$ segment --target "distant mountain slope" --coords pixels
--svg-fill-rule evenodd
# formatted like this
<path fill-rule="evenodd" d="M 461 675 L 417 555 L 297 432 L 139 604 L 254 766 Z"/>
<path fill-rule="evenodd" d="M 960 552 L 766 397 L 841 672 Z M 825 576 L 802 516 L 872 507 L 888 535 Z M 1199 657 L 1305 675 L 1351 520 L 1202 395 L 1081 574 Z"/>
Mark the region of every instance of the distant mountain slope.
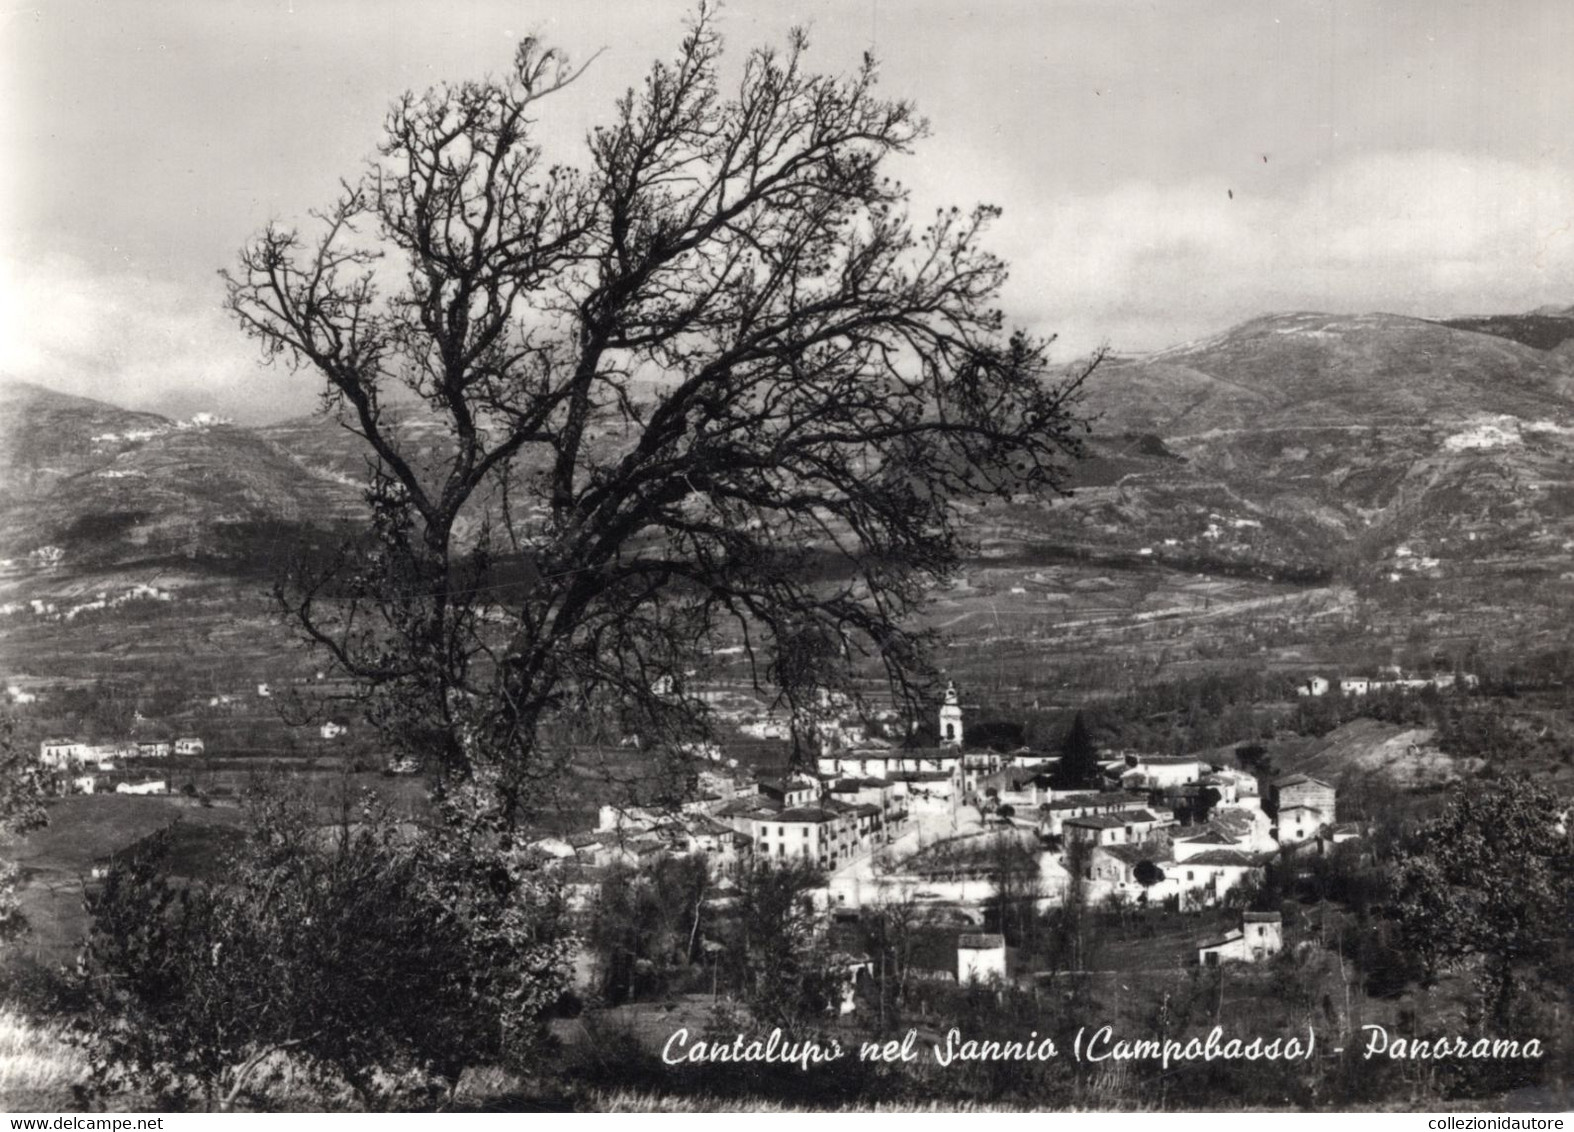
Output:
<path fill-rule="evenodd" d="M 1122 430 L 1153 431 L 1154 423 L 1165 422 L 1164 436 L 1233 428 L 1304 427 L 1308 425 L 1414 423 L 1419 420 L 1462 419 L 1482 412 L 1538 416 L 1565 410 L 1574 381 L 1568 368 L 1542 352 L 1506 339 L 1400 316 L 1298 313 L 1260 317 L 1206 341 L 1115 364 L 1096 374 L 1089 387 L 1089 404 Z"/>
<path fill-rule="evenodd" d="M 1442 577 L 1469 569 L 1569 572 L 1574 526 L 1574 339 L 1547 351 L 1498 334 L 1385 314 L 1348 316 L 1304 312 L 1256 318 L 1208 340 L 1141 357 L 1114 358 L 1092 375 L 1083 409 L 1094 417 L 1089 459 L 1074 468 L 1075 496 L 1020 498 L 1008 506 L 968 507 L 969 534 L 984 556 L 999 559 L 1023 552 L 1197 571 L 1243 572 L 1287 580 L 1323 580 L 1333 575 Z M 335 420 L 318 415 L 259 428 L 195 427 L 27 385 L 1 386 L 0 558 L 52 544 L 85 566 L 143 556 L 178 555 L 234 563 L 268 553 L 299 531 L 361 514 L 366 444 Z M 419 468 L 445 445 L 441 426 L 408 407 L 394 412 L 404 451 Z M 608 459 L 630 441 L 612 422 L 603 422 L 591 440 Z"/>
<path fill-rule="evenodd" d="M 1548 307 L 1520 315 L 1463 317 L 1438 321 L 1441 325 L 1504 337 L 1540 350 L 1550 350 L 1574 339 L 1574 307 L 1562 309 Z"/>
<path fill-rule="evenodd" d="M 1129 460 L 1147 435 L 1173 457 L 1130 467 L 1118 480 L 1096 477 L 1070 506 L 1073 533 L 1148 552 L 1155 561 L 1259 563 L 1273 573 L 1298 565 L 1401 574 L 1418 570 L 1447 573 L 1449 564 L 1501 556 L 1519 560 L 1555 559 L 1574 538 L 1574 354 L 1541 350 L 1498 336 L 1392 315 L 1343 316 L 1302 313 L 1256 318 L 1210 340 L 1103 366 L 1089 384 L 1087 407 L 1095 413 L 1106 444 L 1125 435 Z"/>
<path fill-rule="evenodd" d="M 175 428 L 175 422 L 156 414 L 128 411 L 97 400 L 60 393 L 32 383 L 0 380 L 0 493 L 46 491 L 50 482 L 94 467 L 124 444 L 137 443 L 123 437 L 148 437 Z"/>
<path fill-rule="evenodd" d="M 153 414 L 126 412 L 90 399 L 65 395 L 37 386 L 16 383 L 0 386 L 0 475 L 0 556 L 17 559 L 43 547 L 59 547 L 68 565 L 94 567 L 170 557 L 249 561 L 301 528 L 329 524 L 355 511 L 360 501 L 355 491 L 329 478 L 311 474 L 296 461 L 247 429 L 221 424 L 175 422 Z"/>

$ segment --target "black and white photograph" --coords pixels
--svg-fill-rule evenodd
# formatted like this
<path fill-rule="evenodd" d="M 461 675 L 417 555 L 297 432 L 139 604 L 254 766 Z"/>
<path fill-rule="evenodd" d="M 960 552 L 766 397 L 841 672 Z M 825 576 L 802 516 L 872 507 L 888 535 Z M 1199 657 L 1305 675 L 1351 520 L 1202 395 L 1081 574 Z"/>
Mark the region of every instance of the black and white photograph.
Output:
<path fill-rule="evenodd" d="M 1574 5 L 1545 0 L 33 0 L 0 14 L 0 1109 L 61 1129 L 61 1114 L 986 1113 L 1372 1113 L 1515 1117 L 1486 1127 L 1557 1128 L 1574 1095 Z"/>

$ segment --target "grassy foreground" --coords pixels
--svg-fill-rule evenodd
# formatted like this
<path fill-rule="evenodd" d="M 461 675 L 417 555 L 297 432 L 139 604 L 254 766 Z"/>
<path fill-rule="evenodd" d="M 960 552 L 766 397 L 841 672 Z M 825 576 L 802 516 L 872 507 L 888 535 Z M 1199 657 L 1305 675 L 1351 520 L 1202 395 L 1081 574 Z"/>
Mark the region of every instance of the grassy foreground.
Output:
<path fill-rule="evenodd" d="M 59 1027 L 33 1023 L 17 1012 L 0 1009 L 0 1108 L 15 1111 L 46 1111 L 76 1108 L 73 1087 L 86 1081 L 88 1067 L 80 1050 L 68 1043 Z"/>

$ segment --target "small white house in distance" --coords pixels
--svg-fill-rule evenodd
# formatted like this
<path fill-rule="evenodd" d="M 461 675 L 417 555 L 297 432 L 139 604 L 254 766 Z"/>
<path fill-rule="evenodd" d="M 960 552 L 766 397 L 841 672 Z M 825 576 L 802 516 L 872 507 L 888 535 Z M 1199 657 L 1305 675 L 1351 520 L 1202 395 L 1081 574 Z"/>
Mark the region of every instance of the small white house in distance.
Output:
<path fill-rule="evenodd" d="M 94 794 L 96 786 L 96 778 L 92 775 L 84 775 L 71 779 L 71 787 L 74 792 L 80 794 Z"/>
<path fill-rule="evenodd" d="M 139 783 L 122 782 L 116 786 L 116 794 L 139 795 L 159 795 L 168 793 L 167 781 L 161 780 L 150 780 Z"/>
<path fill-rule="evenodd" d="M 1198 950 L 1199 965 L 1214 966 L 1231 961 L 1258 962 L 1282 951 L 1282 915 L 1276 912 L 1245 912 L 1241 928 L 1230 930 L 1223 939 L 1202 945 Z"/>
<path fill-rule="evenodd" d="M 176 755 L 199 755 L 203 753 L 205 748 L 204 742 L 201 738 L 193 737 L 182 737 L 175 740 L 174 749 Z"/>
<path fill-rule="evenodd" d="M 321 724 L 320 734 L 323 739 L 330 740 L 348 732 L 347 725 L 331 720 Z"/>
<path fill-rule="evenodd" d="M 1305 683 L 1297 687 L 1297 693 L 1301 696 L 1322 696 L 1327 694 L 1330 688 L 1330 683 L 1327 678 L 1319 676 L 1313 676 Z"/>
<path fill-rule="evenodd" d="M 256 685 L 258 697 L 265 698 L 271 697 L 271 691 L 268 683 L 260 683 Z"/>
<path fill-rule="evenodd" d="M 994 933 L 966 933 L 959 936 L 957 954 L 957 976 L 959 983 L 986 982 L 992 979 L 1004 980 L 1007 976 L 1007 950 L 1003 935 Z"/>

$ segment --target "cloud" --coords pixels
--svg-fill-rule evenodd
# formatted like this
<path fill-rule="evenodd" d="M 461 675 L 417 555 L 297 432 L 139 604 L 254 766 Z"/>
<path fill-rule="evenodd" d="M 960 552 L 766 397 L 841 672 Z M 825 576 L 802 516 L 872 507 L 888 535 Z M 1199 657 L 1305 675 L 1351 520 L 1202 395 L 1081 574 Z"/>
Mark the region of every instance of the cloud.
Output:
<path fill-rule="evenodd" d="M 1530 165 L 1432 150 L 1368 155 L 1302 170 L 1160 184 L 1131 180 L 1097 193 L 1046 193 L 987 160 L 964 162 L 954 153 L 937 167 L 969 170 L 968 184 L 991 187 L 980 195 L 958 182 L 915 185 L 915 205 L 985 195 L 1007 207 L 990 243 L 1013 264 L 1004 306 L 1013 322 L 1060 335 L 1067 359 L 1107 341 L 1118 349 L 1154 349 L 1201 337 L 1263 312 L 1305 309 L 1433 315 L 1506 312 L 1574 302 L 1574 179 L 1556 164 Z M 0 261 L 0 372 L 131 407 L 181 414 L 207 408 L 250 422 L 308 412 L 318 384 L 310 375 L 260 366 L 255 348 L 223 314 L 218 279 L 176 282 L 126 270 L 99 270 L 68 254 L 52 252 Z"/>
<path fill-rule="evenodd" d="M 261 365 L 256 348 L 222 311 L 222 288 L 216 277 L 196 284 L 177 283 L 134 272 L 97 269 L 75 256 L 54 251 L 0 258 L 0 374 L 132 408 L 183 415 L 206 408 L 251 423 L 309 410 L 315 383 L 307 376 Z"/>
<path fill-rule="evenodd" d="M 1448 152 L 1424 151 L 1363 156 L 1318 169 L 1296 186 L 1259 186 L 1247 178 L 1234 185 L 1223 179 L 1167 185 L 1130 182 L 1106 191 L 1020 205 L 1004 251 L 1014 266 L 1007 310 L 1040 330 L 1060 329 L 1068 349 L 1083 350 L 1107 340 L 1118 348 L 1153 349 L 1207 334 L 1264 311 L 1306 309 L 1434 315 L 1520 311 L 1547 303 L 1574 303 L 1574 182 L 1563 168 L 1467 158 Z"/>

